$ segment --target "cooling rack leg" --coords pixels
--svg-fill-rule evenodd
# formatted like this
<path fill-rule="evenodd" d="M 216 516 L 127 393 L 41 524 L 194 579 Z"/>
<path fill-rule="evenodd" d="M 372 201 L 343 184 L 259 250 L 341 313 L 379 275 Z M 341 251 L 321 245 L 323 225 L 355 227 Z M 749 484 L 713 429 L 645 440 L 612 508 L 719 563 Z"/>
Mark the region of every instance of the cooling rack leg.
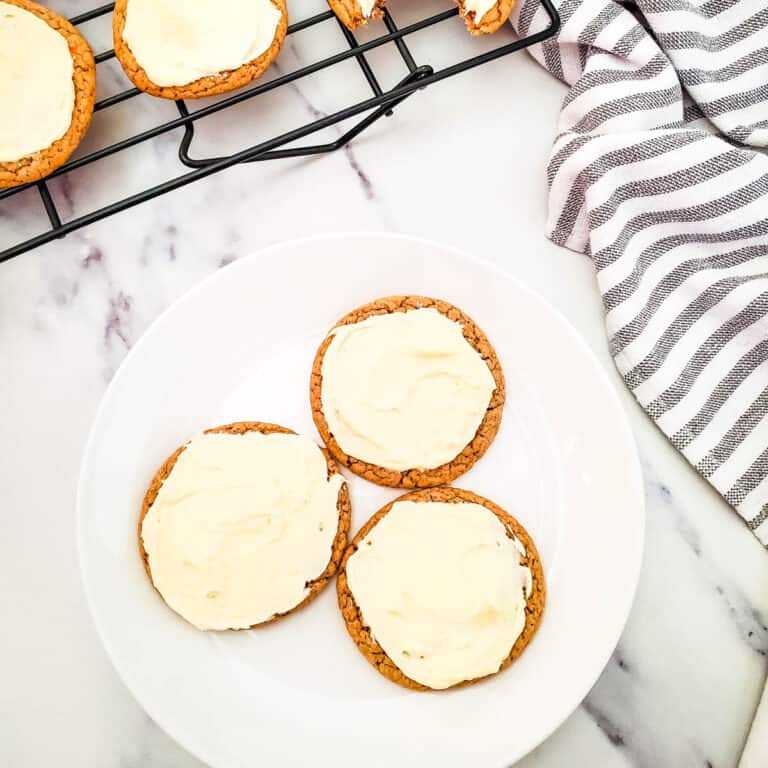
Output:
<path fill-rule="evenodd" d="M 374 109 L 370 114 L 333 142 L 281 149 L 265 149 L 261 152 L 256 152 L 256 146 L 250 149 L 254 152 L 241 162 L 254 162 L 277 159 L 283 159 L 329 153 L 341 148 L 375 122 L 392 111 L 392 109 L 413 94 L 412 90 L 404 94 L 399 94 Z M 187 130 L 180 145 L 179 155 L 183 162 L 190 167 L 198 169 L 207 167 L 226 159 L 217 157 L 196 159 L 189 156 L 188 151 L 193 132 Z M 396 88 L 407 86 L 433 75 L 433 68 L 427 65 L 418 67 L 397 84 Z M 345 110 L 336 114 L 332 124 L 336 124 L 350 117 Z M 286 139 L 285 143 L 289 143 L 291 139 Z"/>
<path fill-rule="evenodd" d="M 194 136 L 194 124 L 191 120 L 185 123 L 185 130 L 179 146 L 178 154 L 180 161 L 189 167 L 194 167 L 194 162 L 189 155 L 189 149 Z M 179 112 L 182 117 L 189 117 L 189 111 L 184 100 L 176 100 L 176 105 Z"/>
<path fill-rule="evenodd" d="M 36 185 L 46 212 L 54 232 L 62 227 L 62 222 L 52 197 L 45 181 L 41 181 Z M 63 238 L 63 235 L 58 236 Z"/>

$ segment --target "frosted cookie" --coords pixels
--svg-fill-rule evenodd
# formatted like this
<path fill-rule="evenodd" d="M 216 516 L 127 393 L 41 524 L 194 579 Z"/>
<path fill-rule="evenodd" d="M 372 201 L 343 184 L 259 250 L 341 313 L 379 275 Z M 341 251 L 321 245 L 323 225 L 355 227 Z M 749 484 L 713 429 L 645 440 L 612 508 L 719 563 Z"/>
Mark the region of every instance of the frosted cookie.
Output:
<path fill-rule="evenodd" d="M 315 355 L 310 384 L 310 402 L 315 424 L 333 457 L 353 472 L 377 484 L 405 488 L 426 487 L 446 484 L 468 470 L 486 451 L 499 429 L 505 396 L 504 378 L 496 353 L 480 328 L 460 310 L 445 301 L 416 296 L 396 296 L 379 299 L 347 314 L 332 329 Z"/>
<path fill-rule="evenodd" d="M 489 34 L 498 30 L 503 23 L 507 21 L 515 4 L 515 0 L 457 0 L 457 5 L 470 33 L 474 35 Z M 330 6 L 337 17 L 348 29 L 352 31 L 366 24 L 372 19 L 378 19 L 382 17 L 386 0 L 328 0 Z"/>
<path fill-rule="evenodd" d="M 372 19 L 382 19 L 385 0 L 328 0 L 330 8 L 347 29 L 353 31 L 366 24 Z"/>
<path fill-rule="evenodd" d="M 116 0 L 113 18 L 113 32 L 115 53 L 129 78 L 139 89 L 156 96 L 172 99 L 195 98 L 226 92 L 246 85 L 261 75 L 275 59 L 284 41 L 288 24 L 285 0 L 127 0 Z"/>
<path fill-rule="evenodd" d="M 143 500 L 139 522 L 139 548 L 149 579 L 168 605 L 191 624 L 203 630 L 243 629 L 272 621 L 308 604 L 327 584 L 336 571 L 347 542 L 351 511 L 347 486 L 330 457 L 312 441 L 279 426 L 256 422 L 240 422 L 210 429 L 175 451 L 157 471 Z"/>
<path fill-rule="evenodd" d="M 490 34 L 496 32 L 509 18 L 515 4 L 515 0 L 457 0 L 461 15 L 464 19 L 468 30 L 472 35 Z"/>
<path fill-rule="evenodd" d="M 349 633 L 363 655 L 386 679 L 415 690 L 440 690 L 477 682 L 508 667 L 528 646 L 539 626 L 545 603 L 544 577 L 538 553 L 528 533 L 515 519 L 491 501 L 468 491 L 447 487 L 419 491 L 403 495 L 377 512 L 363 527 L 345 551 L 337 581 L 339 607 Z"/>
<path fill-rule="evenodd" d="M 36 181 L 48 175 L 66 161 L 84 136 L 92 117 L 95 95 L 95 64 L 91 49 L 76 29 L 65 19 L 47 8 L 27 0 L 7 0 L 0 3 L 0 189 Z"/>

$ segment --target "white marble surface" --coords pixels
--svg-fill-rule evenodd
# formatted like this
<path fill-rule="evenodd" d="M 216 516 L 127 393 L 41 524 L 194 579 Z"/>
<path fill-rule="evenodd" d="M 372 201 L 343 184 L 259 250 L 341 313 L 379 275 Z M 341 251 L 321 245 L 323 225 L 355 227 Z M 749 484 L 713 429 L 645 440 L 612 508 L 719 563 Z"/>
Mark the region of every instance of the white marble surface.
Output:
<path fill-rule="evenodd" d="M 120 361 L 148 324 L 180 294 L 223 264 L 278 240 L 321 232 L 365 229 L 396 231 L 440 240 L 494 261 L 536 288 L 567 315 L 608 368 L 630 414 L 645 469 L 648 523 L 644 565 L 634 609 L 615 655 L 586 701 L 550 739 L 520 764 L 526 768 L 581 765 L 599 768 L 735 767 L 764 679 L 768 649 L 768 556 L 740 521 L 676 453 L 625 392 L 609 358 L 591 265 L 585 257 L 556 248 L 542 237 L 546 210 L 545 165 L 563 89 L 522 53 L 421 92 L 345 150 L 329 156 L 238 167 L 0 265 L 0 494 L 3 510 L 0 520 L 3 631 L 0 635 L 0 765 L 120 768 L 191 768 L 200 764 L 148 720 L 117 678 L 95 634 L 80 586 L 74 531 L 74 500 L 80 454 L 99 399 Z M 354 61 L 337 74 L 323 76 L 201 126 L 195 151 L 225 151 L 366 93 Z M 180 172 L 175 156 L 178 131 L 100 167 L 51 184 L 57 201 L 68 218 L 120 193 Z M 143 97 L 97 118 L 87 144 L 94 146 L 173 114 L 173 106 Z M 0 204 L 0 247 L 35 231 L 36 199 L 29 192 Z M 413 44 L 420 59 L 446 61 L 472 46 L 455 19 L 437 34 L 420 36 Z M 302 32 L 289 42 L 279 61 L 284 71 L 344 41 L 332 25 L 321 36 Z M 119 68 L 100 66 L 101 95 L 125 86 Z M 371 56 L 392 84 L 405 73 L 390 53 Z M 291 6 L 294 20 L 321 6 L 320 0 L 298 0 Z M 52 5 L 70 15 L 90 6 L 89 0 L 62 0 Z M 96 45 L 109 38 L 104 24 L 91 24 L 86 30 Z M 517 248 L 519 232 L 535 235 L 536 252 Z M 392 3 L 398 20 L 415 16 L 412 6 Z"/>

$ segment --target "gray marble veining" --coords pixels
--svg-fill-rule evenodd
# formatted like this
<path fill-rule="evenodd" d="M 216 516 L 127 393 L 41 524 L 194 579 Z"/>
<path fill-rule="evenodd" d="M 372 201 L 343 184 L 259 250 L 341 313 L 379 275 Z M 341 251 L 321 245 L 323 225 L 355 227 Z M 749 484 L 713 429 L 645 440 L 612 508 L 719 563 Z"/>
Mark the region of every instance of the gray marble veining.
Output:
<path fill-rule="evenodd" d="M 484 256 L 521 277 L 556 304 L 589 342 L 621 389 L 609 358 L 591 265 L 582 257 L 555 247 L 543 239 L 546 200 L 545 163 L 563 90 L 524 55 L 503 60 L 418 94 L 343 151 L 317 158 L 270 162 L 236 168 L 76 233 L 0 266 L 0 401 L 2 405 L 0 492 L 7 513 L 0 517 L 0 537 L 8 543 L 0 567 L 5 585 L 0 601 L 8 631 L 0 634 L 0 657 L 5 661 L 0 696 L 2 721 L 13 725 L 0 737 L 0 764 L 18 766 L 58 765 L 133 768 L 190 768 L 201 765 L 149 721 L 116 677 L 96 637 L 81 594 L 74 541 L 74 498 L 79 458 L 99 397 L 122 359 L 150 322 L 179 295 L 216 269 L 267 244 L 292 237 L 328 231 L 383 229 L 430 237 Z M 598 768 L 733 768 L 743 743 L 768 664 L 768 557 L 744 526 L 685 463 L 624 393 L 643 462 L 648 514 L 646 550 L 639 591 L 625 631 L 610 662 L 585 702 L 548 741 L 521 762 L 524 768 L 582 765 Z M 67 217 L 95 202 L 96 191 L 140 184 L 156 171 L 177 172 L 176 136 L 151 143 L 128 162 L 51 184 L 58 203 Z M 282 95 L 308 117 L 333 110 L 335 94 L 350 84 L 330 78 L 304 83 Z M 24 235 L 34 199 L 0 202 L 0 240 Z M 217 121 L 196 139 L 200 154 L 250 139 L 249 130 Z M 167 105 L 142 98 L 136 125 L 166 113 Z M 90 7 L 90 0 L 63 0 L 52 5 L 70 15 Z M 274 115 L 243 113 L 267 131 L 282 118 L 277 106 Z M 299 39 L 285 50 L 285 67 L 301 61 L 303 48 Z M 101 125 L 92 141 L 107 139 L 125 125 Z M 120 88 L 121 73 L 109 70 L 103 88 Z"/>

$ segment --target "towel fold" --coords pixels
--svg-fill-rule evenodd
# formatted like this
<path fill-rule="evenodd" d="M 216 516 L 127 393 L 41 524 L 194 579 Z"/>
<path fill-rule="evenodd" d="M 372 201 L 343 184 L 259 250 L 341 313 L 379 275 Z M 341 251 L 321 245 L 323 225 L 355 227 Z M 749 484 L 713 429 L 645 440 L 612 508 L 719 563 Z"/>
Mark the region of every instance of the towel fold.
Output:
<path fill-rule="evenodd" d="M 643 408 L 698 472 L 736 509 L 763 544 L 768 544 L 768 156 L 759 149 L 768 146 L 768 7 L 760 0 L 555 0 L 563 23 L 558 36 L 528 50 L 552 74 L 571 86 L 564 102 L 548 167 L 549 199 L 548 236 L 558 244 L 588 255 L 594 263 L 611 351 L 623 379 Z M 768 690 L 741 762 L 741 768 L 768 767 Z M 521 36 L 545 27 L 548 19 L 538 0 L 520 0 L 511 20 Z"/>

